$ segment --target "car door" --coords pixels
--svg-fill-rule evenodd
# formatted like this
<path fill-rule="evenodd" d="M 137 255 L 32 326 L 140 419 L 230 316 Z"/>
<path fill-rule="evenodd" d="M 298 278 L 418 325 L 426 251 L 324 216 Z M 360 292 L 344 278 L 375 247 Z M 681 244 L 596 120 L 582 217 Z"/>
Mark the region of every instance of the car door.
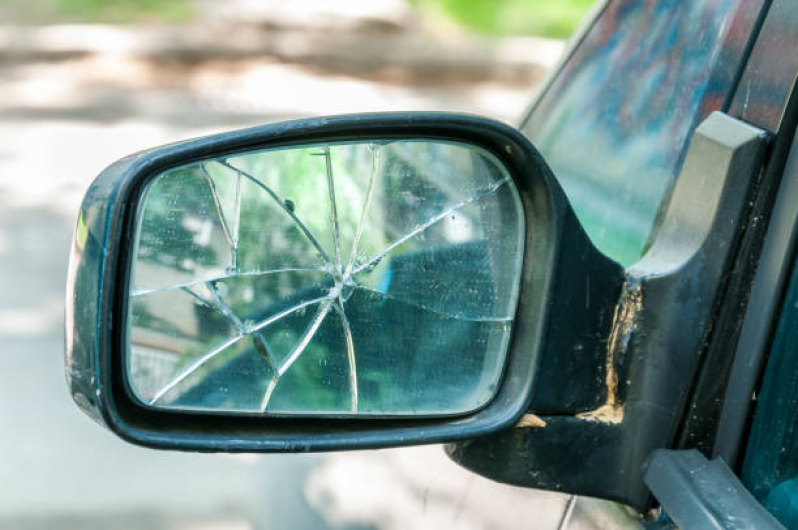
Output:
<path fill-rule="evenodd" d="M 627 294 L 632 306 L 638 304 L 639 280 L 681 267 L 681 263 L 654 264 L 652 270 L 635 270 L 635 266 L 656 241 L 669 206 L 680 207 L 672 198 L 698 125 L 714 111 L 729 110 L 764 8 L 762 2 L 607 2 L 575 44 L 563 65 L 534 103 L 520 126 L 550 162 L 588 236 L 601 252 L 627 267 Z M 553 343 L 540 368 L 549 378 L 565 373 L 576 384 L 539 386 L 529 410 L 539 415 L 566 418 L 600 409 L 607 401 L 609 378 L 619 378 L 618 393 L 634 393 L 635 379 L 614 373 L 613 363 L 628 374 L 638 370 L 629 364 L 644 355 L 650 361 L 656 354 L 648 341 L 639 342 L 627 329 L 617 351 L 607 352 L 614 322 L 622 303 L 614 286 L 603 293 L 596 282 L 585 276 L 584 292 L 573 300 L 560 325 L 562 342 Z M 666 413 L 640 429 L 638 436 L 662 429 L 653 445 L 675 436 L 690 384 L 682 388 L 669 381 L 661 391 L 675 399 L 658 401 L 651 395 L 640 396 L 641 401 L 656 402 Z M 664 307 L 661 311 L 688 312 L 695 303 L 715 296 L 725 264 L 719 265 L 700 282 L 711 291 L 702 293 L 687 285 L 662 287 L 666 292 L 685 291 L 680 297 L 639 302 Z M 710 309 L 704 306 L 701 321 L 695 313 L 688 322 L 692 335 L 691 342 L 677 345 L 682 351 L 701 349 L 702 335 L 710 325 Z M 664 327 L 672 325 L 671 316 L 663 316 L 647 333 L 662 332 L 661 346 L 676 336 Z M 695 368 L 687 359 L 672 375 L 686 380 Z M 645 457 L 638 455 L 640 461 L 617 467 L 621 474 L 635 473 Z M 648 380 L 644 388 L 653 389 L 658 376 L 643 369 L 637 376 Z M 683 234 L 676 232 L 672 240 L 661 240 L 660 248 L 677 247 Z M 586 476 L 586 494 L 607 494 L 606 484 L 592 489 Z M 601 425 L 594 437 L 610 436 Z M 678 363 L 673 357 L 663 353 L 663 362 Z M 604 456 L 623 462 L 624 455 Z M 551 484 L 559 483 L 561 477 L 552 475 Z M 594 473 L 604 475 L 606 470 L 598 466 Z M 710 185 L 721 187 L 720 177 Z M 620 357 L 608 360 L 608 352 Z"/>
<path fill-rule="evenodd" d="M 742 457 L 752 405 L 748 397 L 762 384 L 757 378 L 772 335 L 774 308 L 778 308 L 787 284 L 789 245 L 795 219 L 772 205 L 793 203 L 791 191 L 778 189 L 795 130 L 790 99 L 798 65 L 783 56 L 796 41 L 796 10 L 788 2 L 709 2 L 675 6 L 668 2 L 608 2 L 575 41 L 566 60 L 537 98 L 520 125 L 552 164 L 591 239 L 604 252 L 634 270 L 636 262 L 656 243 L 669 207 L 678 206 L 674 191 L 698 124 L 716 109 L 769 133 L 770 153 L 754 171 L 762 174 L 751 183 L 760 188 L 749 196 L 748 226 L 736 234 L 734 261 L 717 272 L 725 284 L 713 316 L 704 323 L 710 329 L 698 348 L 702 357 L 679 424 L 673 431 L 671 445 L 681 449 L 698 448 L 710 456 L 722 456 L 740 473 Z M 776 450 L 772 439 L 769 452 L 762 449 L 766 421 L 780 421 L 781 433 L 788 428 L 789 407 L 776 419 L 771 405 L 770 412 L 758 410 L 745 459 L 744 481 L 751 487 L 753 468 L 759 466 L 759 483 L 781 477 L 787 489 L 793 473 L 789 439 Z M 571 387 L 548 388 L 539 392 L 529 412 L 557 410 L 564 402 L 574 404 L 567 412 L 581 414 L 597 403 L 579 403 Z M 780 240 L 777 275 L 773 269 L 758 272 L 761 249 L 775 247 Z M 768 234 L 765 230 L 771 217 L 784 220 Z M 775 510 L 790 514 L 783 493 Z M 791 395 L 791 389 L 782 382 L 779 400 Z M 669 301 L 687 311 L 690 300 Z M 771 374 L 764 384 L 770 389 L 779 385 Z M 583 489 L 593 495 L 607 494 L 587 485 Z M 570 367 L 557 364 L 548 373 L 565 371 Z M 539 460 L 521 472 L 539 471 Z M 778 334 L 774 348 L 788 348 Z M 570 359 L 572 374 L 580 373 L 572 367 L 581 361 Z M 583 356 L 583 345 L 576 344 L 574 351 Z M 757 495 L 766 495 L 761 483 Z M 756 316 L 764 306 L 765 318 Z M 771 262 L 764 255 L 762 268 Z M 708 33 L 718 40 L 707 42 Z M 561 477 L 550 478 L 555 485 Z"/>
<path fill-rule="evenodd" d="M 791 99 L 798 64 L 783 55 L 796 43 L 798 12 L 793 4 L 776 1 L 757 5 L 746 4 L 747 30 L 729 33 L 728 42 L 735 43 L 741 58 L 735 80 L 710 85 L 715 89 L 726 86 L 728 91 L 708 95 L 708 100 L 693 107 L 697 121 L 704 117 L 701 108 L 723 109 L 771 133 L 771 153 L 750 203 L 749 226 L 739 245 L 737 264 L 727 274 L 727 291 L 715 321 L 716 347 L 711 341 L 691 395 L 689 409 L 673 446 L 683 449 L 698 448 L 709 456 L 721 456 L 740 476 L 746 487 L 788 528 L 796 527 L 794 483 L 795 470 L 794 441 L 794 346 L 789 330 L 794 321 L 794 281 L 790 279 L 793 270 L 795 215 L 795 186 L 794 109 Z M 635 261 L 637 253 L 651 245 L 663 217 L 663 210 L 647 209 L 651 223 L 643 222 L 636 201 L 643 197 L 671 200 L 668 190 L 660 196 L 636 188 L 664 168 L 658 164 L 649 172 L 634 166 L 640 159 L 630 155 L 631 145 L 645 151 L 645 144 L 618 142 L 619 150 L 631 162 L 608 165 L 601 170 L 592 162 L 613 150 L 603 149 L 590 150 L 592 139 L 574 126 L 577 141 L 588 145 L 586 161 L 568 145 L 562 147 L 560 134 L 585 115 L 597 116 L 593 134 L 601 130 L 617 141 L 615 120 L 623 114 L 602 115 L 594 100 L 581 104 L 573 95 L 571 105 L 559 103 L 558 97 L 567 98 L 572 84 L 555 79 L 534 106 L 524 122 L 527 131 L 556 164 L 562 164 L 561 176 L 573 178 L 571 200 L 584 202 L 583 221 L 599 246 L 622 261 Z M 657 95 L 663 92 L 646 82 L 647 69 L 625 80 L 627 87 L 650 86 L 653 92 L 640 94 L 614 86 L 618 99 L 640 98 L 657 108 Z M 668 114 L 674 121 L 655 119 L 653 123 L 687 127 L 677 116 L 684 108 L 670 102 Z M 562 71 L 593 81 L 602 76 L 578 64 Z M 681 145 L 678 132 L 660 137 L 661 145 Z M 630 204 L 637 222 L 628 223 L 624 208 L 615 210 L 615 204 Z M 665 509 L 680 512 L 688 503 L 683 497 L 679 508 L 661 498 Z M 607 187 L 596 194 L 579 190 L 580 186 Z M 683 152 L 675 157 L 671 169 L 677 168 L 684 158 Z M 749 43 L 739 46 L 744 31 L 750 31 Z M 720 500 L 714 506 L 722 515 L 724 504 Z M 700 91 L 690 96 L 700 99 Z M 677 176 L 666 170 L 661 174 Z M 579 56 L 579 45 L 573 55 Z"/>

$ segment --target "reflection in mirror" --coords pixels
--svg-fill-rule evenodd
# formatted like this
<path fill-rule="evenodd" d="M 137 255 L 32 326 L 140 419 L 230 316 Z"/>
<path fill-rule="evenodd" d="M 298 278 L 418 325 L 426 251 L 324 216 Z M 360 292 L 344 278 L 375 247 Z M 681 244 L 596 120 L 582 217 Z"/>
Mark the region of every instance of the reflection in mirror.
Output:
<path fill-rule="evenodd" d="M 411 139 L 285 147 L 214 158 L 164 171 L 148 184 L 139 203 L 128 307 L 126 374 L 131 391 L 145 405 L 170 409 L 289 415 L 451 415 L 474 411 L 489 402 L 497 390 L 507 352 L 520 281 L 525 222 L 519 194 L 505 167 L 491 154 L 471 144 Z"/>

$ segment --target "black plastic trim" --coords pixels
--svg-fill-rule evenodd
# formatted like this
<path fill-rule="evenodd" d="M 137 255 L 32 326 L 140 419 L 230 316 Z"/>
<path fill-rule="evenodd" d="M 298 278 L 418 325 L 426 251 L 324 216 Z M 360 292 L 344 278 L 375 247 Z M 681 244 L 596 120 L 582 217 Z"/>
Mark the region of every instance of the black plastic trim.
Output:
<path fill-rule="evenodd" d="M 674 451 L 670 450 L 656 450 L 646 464 L 645 481 L 669 517 L 683 530 L 725 529 L 730 528 L 745 530 L 785 530 L 783 526 L 763 507 L 743 485 L 721 458 L 709 460 L 697 450 Z"/>

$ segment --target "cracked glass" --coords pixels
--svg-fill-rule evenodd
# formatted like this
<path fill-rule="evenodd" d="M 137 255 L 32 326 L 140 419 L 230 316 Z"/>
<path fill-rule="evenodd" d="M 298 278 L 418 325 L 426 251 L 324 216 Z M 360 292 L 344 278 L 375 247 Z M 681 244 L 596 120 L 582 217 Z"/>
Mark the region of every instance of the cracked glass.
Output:
<path fill-rule="evenodd" d="M 520 284 L 525 226 L 519 194 L 504 165 L 491 153 L 471 144 L 406 138 L 402 140 L 313 144 L 239 153 L 204 160 L 163 172 L 148 184 L 139 203 L 129 289 L 125 369 L 130 389 L 140 402 L 157 408 L 281 415 L 450 415 L 471 412 L 487 404 L 497 391 L 507 353 Z"/>

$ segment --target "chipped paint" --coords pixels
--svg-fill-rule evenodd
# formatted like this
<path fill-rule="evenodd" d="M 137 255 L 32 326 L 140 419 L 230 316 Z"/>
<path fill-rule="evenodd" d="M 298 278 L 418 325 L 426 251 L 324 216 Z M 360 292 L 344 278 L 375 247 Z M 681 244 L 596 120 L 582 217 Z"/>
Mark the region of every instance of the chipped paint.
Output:
<path fill-rule="evenodd" d="M 622 290 L 621 298 L 616 308 L 611 331 L 607 346 L 605 387 L 607 392 L 606 403 L 594 410 L 580 413 L 575 416 L 582 420 L 613 424 L 617 424 L 622 422 L 624 415 L 624 405 L 618 400 L 619 378 L 617 366 L 627 350 L 632 336 L 637 326 L 637 321 L 642 305 L 642 286 L 639 279 L 627 277 Z"/>
<path fill-rule="evenodd" d="M 610 404 L 608 403 L 594 410 L 576 414 L 577 418 L 582 420 L 608 424 L 619 424 L 623 421 L 624 413 L 624 408 L 623 404 Z"/>
<path fill-rule="evenodd" d="M 515 426 L 517 428 L 524 428 L 528 427 L 537 428 L 544 428 L 548 425 L 542 418 L 534 414 L 528 413 L 521 417 L 521 418 Z"/>

